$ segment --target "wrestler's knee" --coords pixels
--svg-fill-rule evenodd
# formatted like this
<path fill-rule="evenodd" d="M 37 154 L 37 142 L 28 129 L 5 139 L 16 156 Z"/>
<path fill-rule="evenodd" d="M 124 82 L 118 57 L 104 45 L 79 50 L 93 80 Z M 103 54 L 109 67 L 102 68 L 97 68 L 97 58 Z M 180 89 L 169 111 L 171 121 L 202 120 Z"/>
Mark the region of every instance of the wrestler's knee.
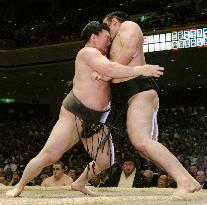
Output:
<path fill-rule="evenodd" d="M 151 142 L 153 140 L 149 139 L 140 139 L 142 140 L 137 140 L 132 142 L 132 145 L 137 149 L 139 153 L 145 155 L 147 152 L 147 147 Z"/>
<path fill-rule="evenodd" d="M 55 153 L 50 153 L 52 152 L 43 151 L 45 152 L 42 152 L 36 157 L 39 162 L 40 165 L 44 166 L 48 166 L 54 163 L 59 160 L 60 156 Z"/>

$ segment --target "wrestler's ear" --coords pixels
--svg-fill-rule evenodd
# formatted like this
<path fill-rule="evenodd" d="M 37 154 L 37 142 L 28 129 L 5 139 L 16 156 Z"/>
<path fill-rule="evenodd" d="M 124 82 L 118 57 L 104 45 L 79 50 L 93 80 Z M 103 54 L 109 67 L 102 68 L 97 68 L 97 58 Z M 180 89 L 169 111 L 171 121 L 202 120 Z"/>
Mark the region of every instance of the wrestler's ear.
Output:
<path fill-rule="evenodd" d="M 95 40 L 96 36 L 95 34 L 92 34 L 90 38 L 91 40 Z"/>
<path fill-rule="evenodd" d="M 118 20 L 116 18 L 112 18 L 111 23 L 112 24 L 114 25 L 117 24 Z"/>

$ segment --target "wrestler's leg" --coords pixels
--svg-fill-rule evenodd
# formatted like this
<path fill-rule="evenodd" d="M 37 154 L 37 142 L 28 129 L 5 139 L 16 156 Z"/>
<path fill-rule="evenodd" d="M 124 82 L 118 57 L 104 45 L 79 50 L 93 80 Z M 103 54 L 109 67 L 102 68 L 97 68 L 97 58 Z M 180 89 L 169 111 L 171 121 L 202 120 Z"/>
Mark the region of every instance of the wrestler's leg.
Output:
<path fill-rule="evenodd" d="M 89 164 L 85 169 L 84 171 L 77 180 L 73 183 L 72 184 L 72 189 L 80 191 L 88 195 L 93 195 L 94 193 L 92 192 L 85 186 L 90 179 L 95 175 L 108 168 L 113 165 L 114 161 L 114 147 L 112 142 L 111 137 L 108 133 L 108 130 L 105 126 L 104 130 L 90 138 L 82 138 L 83 145 L 90 155 L 94 160 L 91 162 Z M 106 135 L 108 135 L 107 139 L 109 140 L 106 140 Z"/>
<path fill-rule="evenodd" d="M 187 171 L 176 158 L 175 156 L 168 151 L 168 149 L 158 142 L 151 139 L 151 132 L 153 125 L 153 116 L 157 109 L 159 101 L 156 92 L 152 90 L 140 93 L 133 97 L 131 101 L 129 101 L 129 106 L 127 116 L 127 128 L 129 137 L 134 147 L 144 156 L 157 164 L 165 169 L 168 173 L 170 175 L 176 180 L 178 189 L 179 191 L 188 192 L 192 192 L 196 191 L 200 189 L 200 185 L 193 179 Z"/>
<path fill-rule="evenodd" d="M 14 189 L 7 192 L 6 195 L 9 196 L 15 197 L 19 195 L 22 191 L 25 185 L 39 174 L 43 168 L 52 164 L 58 160 L 64 153 L 66 151 L 72 147 L 73 145 L 77 143 L 79 139 L 76 126 L 75 116 L 71 113 L 67 111 L 63 106 L 61 109 L 59 118 L 54 127 L 45 145 L 38 155 L 29 162 L 26 167 L 24 171 L 21 179 Z M 77 120 L 77 124 L 82 124 Z"/>

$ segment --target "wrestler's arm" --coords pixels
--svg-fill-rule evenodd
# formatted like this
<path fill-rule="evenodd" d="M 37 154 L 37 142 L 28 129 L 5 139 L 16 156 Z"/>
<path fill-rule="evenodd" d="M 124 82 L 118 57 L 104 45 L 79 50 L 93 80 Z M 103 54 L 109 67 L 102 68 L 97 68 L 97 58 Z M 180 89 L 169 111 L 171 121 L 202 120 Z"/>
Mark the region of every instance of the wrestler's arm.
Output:
<path fill-rule="evenodd" d="M 119 34 L 122 45 L 122 48 L 117 57 L 112 60 L 114 61 L 124 65 L 128 65 L 131 61 L 133 56 L 137 51 L 137 49 L 143 46 L 143 34 L 139 26 L 135 23 L 131 21 L 127 21 L 123 23 L 122 24 L 120 28 L 119 33 Z M 107 77 L 108 76 L 103 76 L 96 72 L 94 72 L 91 77 L 92 77 L 93 80 L 102 80 L 107 81 L 112 80 L 113 83 L 113 81 L 112 79 Z"/>
<path fill-rule="evenodd" d="M 124 78 L 129 77 L 142 75 L 147 76 L 153 76 L 158 77 L 164 73 L 162 71 L 165 69 L 157 65 L 153 65 L 133 66 L 128 66 L 120 64 L 116 62 L 112 62 L 108 60 L 105 56 L 102 55 L 100 51 L 94 48 L 89 47 L 85 49 L 85 51 L 81 53 L 82 59 L 90 68 L 104 76 L 107 76 L 113 78 Z"/>
<path fill-rule="evenodd" d="M 123 22 L 120 28 L 119 33 L 119 37 L 122 45 L 122 49 L 120 51 L 118 56 L 115 57 L 117 58 L 113 58 L 113 61 L 117 62 L 124 65 L 128 65 L 132 60 L 133 59 L 133 55 L 137 53 L 138 48 L 143 47 L 143 34 L 139 26 L 135 23 L 131 21 L 125 21 L 127 22 Z"/>
<path fill-rule="evenodd" d="M 116 57 L 112 60 L 115 61 L 119 63 L 124 65 L 128 65 L 133 59 L 133 56 L 136 55 L 143 55 L 142 60 L 143 58 L 143 62 L 141 62 L 144 66 L 145 62 L 145 59 L 143 51 L 143 42 L 144 40 L 142 31 L 140 27 L 135 23 L 131 21 L 127 21 L 123 23 L 122 24 L 119 31 L 119 37 L 122 45 L 122 49 L 120 51 L 118 56 L 114 56 Z M 118 82 L 116 81 L 120 79 L 113 79 L 112 82 Z M 124 78 L 126 79 L 121 79 L 124 80 L 128 80 L 128 78 Z"/>
<path fill-rule="evenodd" d="M 99 73 L 95 71 L 95 73 L 94 71 L 91 75 L 91 79 L 93 80 L 97 80 L 100 81 L 98 80 L 108 81 L 112 80 L 112 78 L 107 76 L 104 76 Z"/>

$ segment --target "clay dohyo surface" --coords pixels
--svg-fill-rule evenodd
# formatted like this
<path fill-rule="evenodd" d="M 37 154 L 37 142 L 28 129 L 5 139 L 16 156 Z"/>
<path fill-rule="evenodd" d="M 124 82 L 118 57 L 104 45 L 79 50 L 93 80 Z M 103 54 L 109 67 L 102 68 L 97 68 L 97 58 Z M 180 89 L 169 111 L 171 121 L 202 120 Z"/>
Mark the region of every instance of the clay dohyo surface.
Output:
<path fill-rule="evenodd" d="M 98 188 L 90 187 L 91 190 L 97 193 L 97 196 L 93 197 L 87 196 L 79 192 L 75 191 L 71 191 L 70 187 L 48 187 L 48 188 L 36 186 L 34 187 L 26 187 L 20 196 L 16 198 L 9 198 L 5 196 L 6 191 L 11 189 L 14 187 L 0 187 L 0 205 L 100 205 L 104 205 L 108 204 L 117 205 L 159 205 L 157 204 L 166 205 L 207 205 L 207 191 L 202 190 L 198 192 L 192 194 L 192 193 L 179 194 L 175 192 L 177 189 L 145 188 Z"/>

